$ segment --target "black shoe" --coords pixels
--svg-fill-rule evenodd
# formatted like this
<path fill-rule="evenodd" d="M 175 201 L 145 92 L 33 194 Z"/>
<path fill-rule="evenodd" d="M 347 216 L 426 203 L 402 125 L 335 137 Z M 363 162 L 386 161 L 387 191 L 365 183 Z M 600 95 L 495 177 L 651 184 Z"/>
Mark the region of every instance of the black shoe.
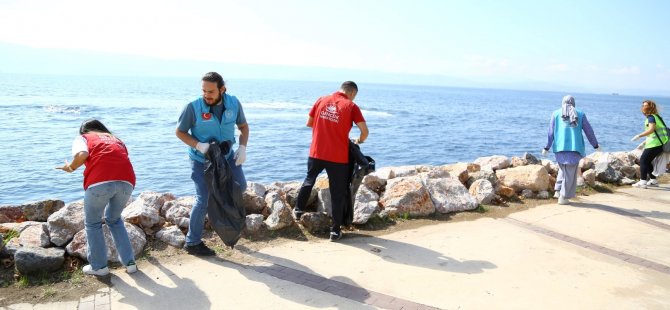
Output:
<path fill-rule="evenodd" d="M 333 242 L 338 240 L 342 238 L 342 234 L 343 235 L 341 231 L 337 232 L 330 232 L 330 241 Z"/>
<path fill-rule="evenodd" d="M 202 256 L 212 256 L 216 255 L 215 251 L 214 251 L 205 245 L 204 242 L 198 243 L 200 244 L 190 246 L 185 244 L 184 248 L 187 252 L 187 253 L 191 255 Z"/>
<path fill-rule="evenodd" d="M 293 215 L 296 221 L 300 221 L 301 217 L 304 213 L 303 211 L 295 210 L 295 208 L 293 211 Z"/>

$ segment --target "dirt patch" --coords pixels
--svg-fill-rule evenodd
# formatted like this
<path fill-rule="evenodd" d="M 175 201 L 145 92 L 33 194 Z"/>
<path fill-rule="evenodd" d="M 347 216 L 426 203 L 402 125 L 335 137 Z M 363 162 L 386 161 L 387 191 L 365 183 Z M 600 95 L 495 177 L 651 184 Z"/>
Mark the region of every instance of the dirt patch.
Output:
<path fill-rule="evenodd" d="M 83 261 L 68 257 L 65 270 L 59 272 L 28 276 L 15 275 L 14 266 L 7 262 L 0 268 L 0 307 L 21 303 L 37 304 L 51 302 L 72 301 L 95 294 L 98 289 L 112 285 L 109 277 L 96 277 L 84 275 L 81 270 Z M 385 220 L 373 219 L 364 225 L 351 226 L 348 231 L 361 235 L 380 236 L 394 232 L 447 222 L 473 221 L 483 217 L 492 218 L 503 218 L 512 213 L 527 210 L 545 204 L 556 203 L 556 199 L 539 200 L 535 199 L 522 199 L 506 202 L 501 206 L 492 205 L 482 206 L 475 210 L 448 214 L 436 214 L 430 217 L 406 219 L 400 218 Z M 248 253 L 292 241 L 307 241 L 328 238 L 328 232 L 313 234 L 305 231 L 296 224 L 280 231 L 265 231 L 258 235 L 244 237 L 238 243 L 235 250 L 227 249 L 213 231 L 206 231 L 202 239 L 216 251 L 218 256 L 230 261 L 242 264 L 248 264 L 253 260 Z M 141 270 L 144 265 L 159 262 L 163 264 L 176 264 L 194 259 L 184 251 L 148 237 L 147 244 L 138 261 L 138 266 Z M 614 185 L 594 188 L 579 189 L 578 195 L 585 196 L 601 192 L 612 193 L 617 189 Z M 660 179 L 664 183 L 670 181 L 670 175 Z M 120 268 L 119 265 L 111 265 L 111 269 Z"/>

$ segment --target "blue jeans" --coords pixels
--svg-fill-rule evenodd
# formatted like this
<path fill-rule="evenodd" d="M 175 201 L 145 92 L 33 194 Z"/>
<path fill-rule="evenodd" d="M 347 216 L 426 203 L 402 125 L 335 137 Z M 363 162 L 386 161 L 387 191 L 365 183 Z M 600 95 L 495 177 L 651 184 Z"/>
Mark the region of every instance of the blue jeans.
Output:
<path fill-rule="evenodd" d="M 132 193 L 133 187 L 128 183 L 119 181 L 115 181 L 90 187 L 85 191 L 84 208 L 86 237 L 88 245 L 87 250 L 87 257 L 90 264 L 94 270 L 106 267 L 108 260 L 107 248 L 102 228 L 102 218 L 104 212 L 105 222 L 110 230 L 118 253 L 120 262 L 125 265 L 134 260 L 134 255 L 128 235 L 121 217 L 121 213 Z"/>
<path fill-rule="evenodd" d="M 208 191 L 207 185 L 204 178 L 204 163 L 199 162 L 191 159 L 191 164 L 192 170 L 191 179 L 194 181 L 196 189 L 196 201 L 190 213 L 189 230 L 186 236 L 186 244 L 190 246 L 196 245 L 202 242 L 201 240 L 204 227 L 205 217 L 207 213 Z M 236 166 L 233 157 L 235 153 L 231 152 L 227 159 L 232 171 L 233 180 L 239 183 L 242 191 L 246 190 L 246 180 L 241 166 Z"/>

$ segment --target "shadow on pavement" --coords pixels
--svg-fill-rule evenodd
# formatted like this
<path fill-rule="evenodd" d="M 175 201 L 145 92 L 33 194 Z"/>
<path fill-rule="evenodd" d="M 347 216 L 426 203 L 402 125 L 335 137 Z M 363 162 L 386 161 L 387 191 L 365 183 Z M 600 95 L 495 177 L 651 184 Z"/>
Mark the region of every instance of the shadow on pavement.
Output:
<path fill-rule="evenodd" d="M 634 218 L 653 218 L 670 220 L 670 212 L 656 211 L 657 210 L 650 211 L 635 209 L 622 208 L 609 206 L 600 204 L 576 202 L 572 204 L 575 207 L 583 208 L 594 209 Z"/>
<path fill-rule="evenodd" d="M 446 256 L 441 253 L 422 247 L 397 241 L 379 238 L 372 236 L 354 233 L 348 233 L 338 242 L 344 245 L 355 247 L 366 252 L 373 253 L 387 261 L 395 263 L 442 271 L 471 274 L 483 273 L 485 269 L 493 269 L 498 267 L 489 261 L 473 260 L 466 260 L 460 261 L 451 257 Z"/>
<path fill-rule="evenodd" d="M 157 261 L 152 259 L 147 261 L 155 266 L 162 272 L 161 276 L 154 279 L 148 276 L 140 270 L 129 277 L 136 283 L 127 283 L 122 279 L 113 274 L 114 289 L 124 297 L 119 300 L 120 303 L 130 305 L 139 309 L 207 309 L 211 308 L 211 304 L 206 294 L 197 287 L 191 279 L 179 277 Z M 167 286 L 164 281 L 157 282 L 161 277 L 167 277 L 173 285 Z M 174 303 L 177 299 L 180 303 Z M 178 297 L 183 295 L 183 299 Z"/>

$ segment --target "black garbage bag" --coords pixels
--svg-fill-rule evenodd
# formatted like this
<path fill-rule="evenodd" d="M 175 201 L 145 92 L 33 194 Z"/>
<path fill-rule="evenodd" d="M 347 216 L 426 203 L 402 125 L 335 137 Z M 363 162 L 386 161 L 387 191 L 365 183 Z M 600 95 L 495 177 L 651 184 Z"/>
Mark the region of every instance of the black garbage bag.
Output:
<path fill-rule="evenodd" d="M 212 144 L 205 155 L 206 159 L 205 164 L 205 178 L 209 192 L 207 210 L 210 226 L 215 230 L 226 246 L 233 248 L 239 239 L 246 224 L 246 212 L 243 204 L 241 186 L 232 178 L 232 172 L 226 157 L 231 147 L 231 141 L 225 141 L 218 144 Z"/>
<path fill-rule="evenodd" d="M 348 194 L 349 199 L 346 200 L 343 221 L 343 225 L 351 225 L 353 222 L 354 208 L 353 210 L 355 196 L 364 176 L 375 171 L 375 161 L 370 157 L 363 154 L 360 149 L 360 146 L 350 141 L 349 146 L 349 179 Z"/>

